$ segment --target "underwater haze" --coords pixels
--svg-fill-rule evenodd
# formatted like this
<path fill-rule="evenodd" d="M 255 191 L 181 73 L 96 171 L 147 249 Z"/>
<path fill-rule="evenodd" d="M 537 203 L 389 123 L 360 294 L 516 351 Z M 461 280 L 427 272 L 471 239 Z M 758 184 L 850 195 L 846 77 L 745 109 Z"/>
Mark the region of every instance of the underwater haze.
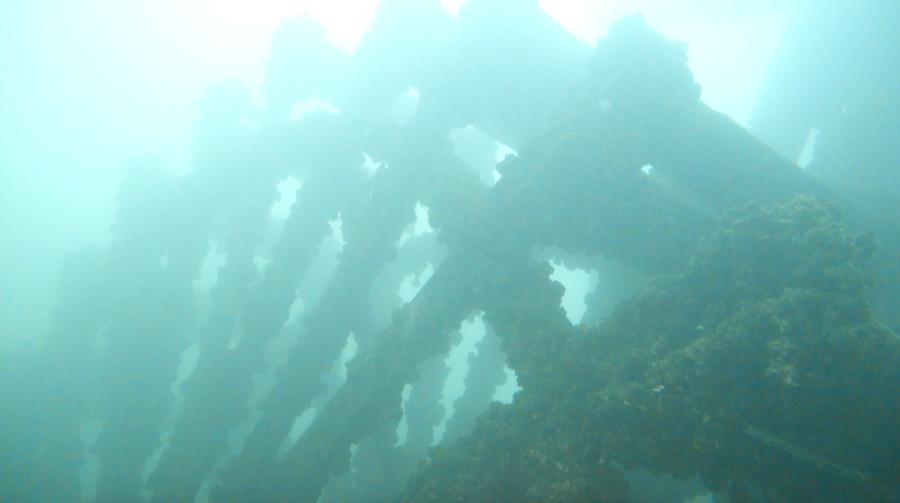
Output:
<path fill-rule="evenodd" d="M 900 4 L 893 1 L 436 0 L 12 1 L 0 5 L 0 94 L 4 113 L 0 132 L 0 436 L 0 503 L 261 502 L 900 502 L 900 30 Z"/>

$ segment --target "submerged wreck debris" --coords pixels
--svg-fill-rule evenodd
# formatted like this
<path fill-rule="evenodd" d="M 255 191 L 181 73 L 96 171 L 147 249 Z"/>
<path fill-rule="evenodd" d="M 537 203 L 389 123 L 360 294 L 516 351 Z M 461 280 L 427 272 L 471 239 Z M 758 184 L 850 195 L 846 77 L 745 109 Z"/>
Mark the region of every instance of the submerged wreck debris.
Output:
<path fill-rule="evenodd" d="M 403 501 L 628 501 L 622 470 L 644 469 L 685 478 L 700 476 L 709 488 L 736 495 L 751 486 L 765 489 L 763 501 L 888 501 L 899 492 L 896 475 L 900 460 L 900 397 L 896 392 L 900 337 L 874 320 L 864 295 L 871 280 L 864 266 L 873 249 L 870 236 L 850 234 L 830 206 L 805 197 L 770 206 L 749 205 L 726 212 L 715 235 L 700 247 L 680 274 L 656 277 L 651 285 L 618 308 L 605 323 L 586 331 L 568 329 L 556 334 L 553 360 L 535 351 L 521 367 L 542 369 L 509 406 L 497 406 L 479 420 L 475 431 L 455 446 L 438 448 L 404 492 Z"/>
<path fill-rule="evenodd" d="M 895 48 L 900 45 L 900 33 L 886 27 L 900 24 L 900 10 L 892 2 L 874 1 L 864 10 L 842 2 L 805 3 L 790 29 L 768 75 L 751 122 L 753 132 L 788 159 L 802 161 L 806 171 L 868 210 L 867 227 L 876 232 L 882 245 L 873 259 L 876 283 L 869 298 L 883 321 L 895 331 L 900 330 L 900 262 L 896 259 L 900 245 L 900 141 L 900 102 L 895 91 L 900 87 L 900 71 Z M 843 37 L 820 36 L 836 30 L 843 32 Z"/>
<path fill-rule="evenodd" d="M 275 502 L 632 501 L 635 482 L 658 474 L 739 502 L 896 502 L 900 489 L 900 340 L 894 331 L 900 227 L 890 211 L 874 209 L 826 178 L 816 178 L 701 101 L 684 45 L 664 38 L 639 17 L 623 18 L 593 50 L 563 30 L 532 0 L 522 3 L 519 17 L 501 0 L 468 0 L 455 19 L 435 1 L 384 0 L 356 55 L 337 54 L 315 22 L 288 22 L 275 38 L 264 109 L 255 109 L 242 86 L 227 83 L 210 90 L 197 121 L 191 173 L 175 178 L 153 160 L 136 161 L 125 176 L 110 249 L 76 256 L 65 267 L 53 334 L 24 364 L 3 367 L 2 396 L 38 396 L 44 401 L 18 409 L 0 399 L 0 438 L 13 454 L 0 450 L 0 493 L 24 501 L 75 501 L 84 425 L 100 425 L 90 449 L 100 460 L 97 502 Z M 638 292 L 573 326 L 562 305 L 564 290 L 540 250 L 551 250 L 617 271 L 606 292 Z M 503 144 L 516 153 L 477 168 L 498 181 L 486 185 L 455 151 L 449 132 L 470 126 L 480 132 L 483 152 Z M 448 418 L 443 400 L 464 320 L 480 316 L 487 333 L 475 344 Z M 34 368 L 72 371 L 71 381 L 30 379 L 26 391 L 4 389 L 34 361 Z M 281 183 L 292 178 L 300 188 L 287 216 L 278 221 L 270 214 Z M 210 287 L 196 286 L 213 248 L 226 257 Z M 512 373 L 520 389 L 508 405 L 494 401 L 495 392 Z M 291 110 L 292 104 L 327 100 L 322 110 Z M 247 114 L 264 119 L 256 128 L 243 127 Z M 401 300 L 400 287 L 416 290 Z M 396 114 L 398 99 L 410 109 Z"/>

